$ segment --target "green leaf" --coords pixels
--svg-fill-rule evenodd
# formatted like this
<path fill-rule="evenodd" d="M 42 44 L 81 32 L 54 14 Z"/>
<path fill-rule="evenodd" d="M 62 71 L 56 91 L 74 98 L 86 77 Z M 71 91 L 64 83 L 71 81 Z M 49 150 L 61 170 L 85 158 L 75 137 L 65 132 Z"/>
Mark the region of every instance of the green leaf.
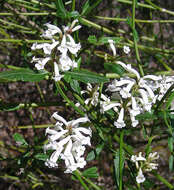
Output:
<path fill-rule="evenodd" d="M 133 31 L 133 35 L 136 41 L 138 42 L 139 39 L 138 34 L 135 28 Z"/>
<path fill-rule="evenodd" d="M 93 1 L 88 0 L 84 5 L 82 8 L 82 12 L 81 15 L 85 16 L 90 13 L 91 13 L 92 10 L 97 7 L 98 4 L 102 2 L 102 0 L 97 0 Z M 94 3 L 92 5 L 91 1 L 92 2 Z"/>
<path fill-rule="evenodd" d="M 79 17 L 79 12 L 77 11 L 73 11 L 71 12 L 67 12 L 67 17 L 70 18 L 75 18 Z"/>
<path fill-rule="evenodd" d="M 168 145 L 170 152 L 173 152 L 173 145 L 174 141 L 173 137 L 168 137 Z"/>
<path fill-rule="evenodd" d="M 46 76 L 48 76 L 48 72 L 44 71 L 45 72 L 37 73 L 32 70 L 28 69 L 21 68 L 23 69 L 13 70 L 12 70 L 0 72 L 0 82 L 13 82 L 17 81 L 32 82 L 38 82 L 44 79 L 45 79 Z"/>
<path fill-rule="evenodd" d="M 115 155 L 114 162 L 115 177 L 115 180 L 118 187 L 119 187 L 119 177 L 120 179 L 119 172 L 120 168 L 119 167 L 119 161 L 120 163 L 119 158 L 119 154 L 120 154 L 118 150 Z M 124 161 L 125 159 L 123 155 L 123 160 L 121 168 L 123 170 L 124 165 Z"/>
<path fill-rule="evenodd" d="M 124 68 L 117 64 L 109 63 L 104 63 L 104 68 L 109 71 L 113 73 L 115 73 L 121 76 L 123 75 L 125 71 Z"/>
<path fill-rule="evenodd" d="M 171 93 L 168 99 L 167 100 L 166 105 L 166 109 L 168 109 L 171 105 L 174 99 L 174 92 L 171 92 Z"/>
<path fill-rule="evenodd" d="M 157 136 L 151 136 L 148 140 L 148 144 L 147 144 L 145 149 L 146 155 L 147 158 L 149 154 L 152 150 L 151 146 L 153 139 Z"/>
<path fill-rule="evenodd" d="M 86 159 L 87 161 L 91 161 L 95 159 L 95 153 L 96 152 L 93 151 L 89 152 Z"/>
<path fill-rule="evenodd" d="M 169 169 L 171 173 L 173 170 L 173 165 L 174 159 L 173 155 L 170 155 L 169 160 Z"/>
<path fill-rule="evenodd" d="M 46 161 L 47 160 L 49 156 L 45 154 L 41 153 L 39 153 L 35 155 L 34 158 L 39 160 Z"/>
<path fill-rule="evenodd" d="M 81 90 L 80 86 L 77 80 L 71 80 L 70 83 L 71 88 L 76 92 L 79 94 L 80 94 Z"/>
<path fill-rule="evenodd" d="M 79 81 L 86 83 L 104 83 L 109 81 L 109 79 L 107 79 L 107 78 L 96 73 L 84 70 L 79 70 L 81 71 L 75 71 L 69 72 L 69 71 L 65 73 L 65 77 L 70 76 L 71 76 L 71 78 L 76 80 Z"/>
<path fill-rule="evenodd" d="M 82 174 L 84 177 L 91 178 L 98 178 L 99 176 L 97 172 L 97 167 L 93 167 L 89 168 L 82 172 Z"/>
<path fill-rule="evenodd" d="M 21 134 L 17 133 L 16 132 L 13 136 L 13 137 L 16 142 L 21 144 L 22 145 L 28 145 L 28 144 L 25 140 Z"/>
<path fill-rule="evenodd" d="M 104 143 L 97 145 L 95 151 L 97 156 L 99 156 L 99 155 L 103 149 L 104 147 Z"/>
<path fill-rule="evenodd" d="M 84 16 L 86 14 L 90 7 L 90 0 L 87 0 L 83 6 L 82 7 L 82 11 L 81 15 Z"/>
<path fill-rule="evenodd" d="M 97 39 L 95 35 L 90 35 L 88 38 L 88 42 L 92 44 L 97 44 Z"/>
<path fill-rule="evenodd" d="M 67 18 L 67 12 L 62 1 L 63 0 L 56 0 L 55 4 L 56 2 L 57 13 L 56 11 L 57 16 L 63 19 Z"/>
<path fill-rule="evenodd" d="M 128 25 L 132 28 L 132 18 L 131 17 L 127 17 L 127 20 L 126 21 Z"/>
<path fill-rule="evenodd" d="M 157 116 L 152 113 L 148 112 L 145 112 L 145 113 L 137 115 L 135 118 L 137 119 L 135 120 L 152 120 L 157 119 Z"/>

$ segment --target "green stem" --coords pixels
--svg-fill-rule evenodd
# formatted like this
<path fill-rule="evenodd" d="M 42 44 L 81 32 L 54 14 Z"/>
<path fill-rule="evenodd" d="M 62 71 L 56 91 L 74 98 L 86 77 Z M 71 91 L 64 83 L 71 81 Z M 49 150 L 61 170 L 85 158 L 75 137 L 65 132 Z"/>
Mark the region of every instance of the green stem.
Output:
<path fill-rule="evenodd" d="M 152 23 L 174 23 L 174 20 L 149 20 L 135 19 L 135 22 L 144 23 L 149 23 L 147 24 Z M 93 17 L 95 18 L 105 20 L 110 20 L 114 21 L 127 22 L 127 18 L 121 18 L 109 17 L 97 16 Z M 1 16 L 1 12 L 0 14 Z"/>
<path fill-rule="evenodd" d="M 39 12 L 25 13 L 20 12 L 18 13 L 13 14 L 15 13 L 7 13 L 3 12 L 5 13 L 0 13 L 0 16 L 12 16 L 16 15 L 31 16 L 43 16 L 52 15 L 56 15 L 56 12 L 49 12 L 51 13 L 47 12 Z"/>
<path fill-rule="evenodd" d="M 161 58 L 157 55 L 155 55 L 155 57 L 158 61 L 158 62 L 162 64 L 167 71 L 172 71 L 172 70 Z"/>
<path fill-rule="evenodd" d="M 36 8 L 32 6 L 26 5 L 27 4 L 17 2 L 17 3 L 15 3 L 15 5 L 16 4 L 18 5 L 16 6 L 21 6 L 23 8 L 27 8 L 25 9 L 36 11 L 40 11 L 40 9 L 38 8 Z M 14 1 L 15 0 L 8 0 L 9 5 L 10 3 L 11 5 L 12 3 L 13 5 L 14 3 Z"/>
<path fill-rule="evenodd" d="M 123 186 L 123 180 L 122 182 L 123 172 L 123 142 L 124 134 L 124 130 L 122 130 L 120 136 L 120 143 L 119 158 L 119 190 L 122 190 Z"/>
<path fill-rule="evenodd" d="M 92 181 L 87 178 L 83 176 L 81 177 L 95 189 L 97 190 L 101 190 L 101 188 L 94 184 Z"/>
<path fill-rule="evenodd" d="M 81 173 L 77 170 L 72 173 L 77 177 L 77 178 L 85 190 L 90 190 L 87 186 L 83 180 L 81 176 Z"/>
<path fill-rule="evenodd" d="M 18 129 L 29 129 L 34 127 L 31 125 L 27 125 L 29 126 L 14 126 L 11 128 Z M 50 127 L 54 124 L 49 123 L 51 124 L 36 125 L 35 124 L 34 128 L 45 128 Z"/>
<path fill-rule="evenodd" d="M 122 141 L 122 146 L 125 150 L 125 151 L 131 155 L 135 154 L 134 153 L 130 147 L 124 143 Z M 121 138 L 119 138 L 115 133 L 113 139 L 114 137 L 114 141 L 115 139 L 119 144 L 120 142 Z"/>
<path fill-rule="evenodd" d="M 84 18 L 80 17 L 79 20 L 81 23 L 87 26 L 91 26 L 97 29 L 112 35 L 116 35 L 116 33 L 109 29 L 105 27 L 103 27 L 95 23 Z"/>
<path fill-rule="evenodd" d="M 0 21 L 1 23 L 6 24 L 12 26 L 16 28 L 18 28 L 26 30 L 31 30 L 31 28 L 26 27 L 16 24 L 6 21 L 2 19 L 0 19 Z"/>
<path fill-rule="evenodd" d="M 12 39 L 0 39 L 0 42 L 4 42 L 15 43 L 30 43 L 28 44 L 33 43 L 37 43 L 35 42 L 40 43 L 51 43 L 51 40 L 32 40 L 24 39 L 26 40 Z"/>
<path fill-rule="evenodd" d="M 147 4 L 141 3 L 137 3 L 138 6 L 151 9 L 156 9 L 152 6 Z M 129 4 L 132 5 L 132 1 L 126 0 L 117 0 L 118 2 L 123 3 Z"/>
<path fill-rule="evenodd" d="M 150 5 L 142 3 L 137 3 L 138 6 L 141 7 L 147 8 L 155 10 L 156 9 L 162 12 L 172 15 L 174 15 L 174 12 L 160 7 L 156 5 L 149 0 L 145 0 L 146 2 L 150 4 Z M 128 0 L 118 0 L 118 2 L 123 3 L 129 4 L 132 5 L 132 1 Z"/>
<path fill-rule="evenodd" d="M 136 56 L 137 61 L 138 63 L 139 69 L 141 76 L 144 76 L 143 68 L 142 67 L 140 58 L 139 53 L 137 42 L 136 36 L 135 21 L 135 12 L 136 4 L 136 0 L 133 0 L 132 11 L 132 25 L 133 35 L 134 41 L 134 45 Z"/>
<path fill-rule="evenodd" d="M 75 0 L 72 0 L 72 11 L 75 11 L 75 4 L 76 4 Z"/>
<path fill-rule="evenodd" d="M 174 186 L 171 184 L 165 179 L 154 171 L 152 172 L 155 177 L 160 181 L 164 183 L 162 184 L 164 184 L 170 189 L 174 189 Z"/>
<path fill-rule="evenodd" d="M 151 5 L 153 7 L 161 12 L 163 12 L 171 15 L 174 16 L 174 12 L 169 10 L 167 10 L 158 6 L 150 1 L 151 0 L 144 0 Z"/>
<path fill-rule="evenodd" d="M 61 88 L 59 82 L 56 82 L 56 86 L 60 94 L 65 101 L 75 109 L 73 110 L 75 110 L 82 116 L 86 115 L 85 114 L 82 110 L 75 106 L 75 105 L 65 94 Z"/>

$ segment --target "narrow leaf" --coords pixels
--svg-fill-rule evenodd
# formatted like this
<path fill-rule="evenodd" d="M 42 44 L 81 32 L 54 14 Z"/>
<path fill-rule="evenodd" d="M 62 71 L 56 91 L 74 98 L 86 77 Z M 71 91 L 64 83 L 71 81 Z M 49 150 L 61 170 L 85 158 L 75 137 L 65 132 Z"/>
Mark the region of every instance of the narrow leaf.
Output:
<path fill-rule="evenodd" d="M 46 161 L 47 160 L 49 156 L 45 154 L 39 153 L 35 155 L 34 158 L 39 160 Z"/>
<path fill-rule="evenodd" d="M 16 70 L 12 70 L 0 72 L 0 82 L 13 82 L 17 81 L 32 82 L 38 82 L 44 79 L 45 79 L 45 78 L 48 74 L 48 72 L 37 73 L 29 69 L 27 69 L 21 68 L 23 69 Z"/>
<path fill-rule="evenodd" d="M 62 1 L 63 0 L 56 0 L 57 16 L 64 19 L 67 17 L 67 12 Z"/>
<path fill-rule="evenodd" d="M 97 167 L 93 167 L 89 168 L 84 171 L 83 171 L 82 175 L 85 177 L 90 178 L 98 178 L 99 175 L 98 175 L 97 171 Z"/>
<path fill-rule="evenodd" d="M 87 161 L 91 161 L 95 159 L 95 155 L 94 151 L 90 151 L 92 152 L 89 152 L 86 159 Z"/>
<path fill-rule="evenodd" d="M 71 80 L 70 83 L 71 88 L 76 92 L 79 94 L 80 94 L 81 90 L 80 86 L 77 80 Z"/>
<path fill-rule="evenodd" d="M 123 67 L 119 66 L 121 65 L 110 63 L 104 63 L 104 68 L 109 71 L 113 73 L 115 73 L 121 76 L 123 75 L 125 70 L 124 71 Z"/>
<path fill-rule="evenodd" d="M 109 81 L 110 80 L 105 77 L 93 72 L 90 72 L 85 70 L 81 70 L 79 71 L 67 72 L 66 71 L 65 76 L 71 76 L 71 78 L 76 80 L 79 81 L 86 83 L 104 83 Z"/>
<path fill-rule="evenodd" d="M 14 140 L 21 145 L 28 145 L 28 144 L 23 137 L 23 136 L 18 133 L 15 133 L 13 136 Z"/>
<path fill-rule="evenodd" d="M 171 173 L 173 170 L 173 165 L 174 159 L 173 155 L 170 155 L 169 160 L 169 169 Z"/>

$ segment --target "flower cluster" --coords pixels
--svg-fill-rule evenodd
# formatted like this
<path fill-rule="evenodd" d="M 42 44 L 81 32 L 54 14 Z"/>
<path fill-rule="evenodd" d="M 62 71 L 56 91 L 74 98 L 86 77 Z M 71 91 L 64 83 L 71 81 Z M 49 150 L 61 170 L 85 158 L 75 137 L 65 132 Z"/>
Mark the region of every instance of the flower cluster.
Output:
<path fill-rule="evenodd" d="M 65 161 L 66 170 L 65 173 L 71 173 L 77 169 L 78 168 L 83 168 L 86 164 L 86 162 L 83 156 L 85 149 L 85 145 L 91 145 L 90 140 L 92 133 L 92 132 L 90 128 L 81 127 L 80 128 L 79 123 L 85 123 L 89 121 L 88 117 L 83 117 L 76 120 L 73 120 L 68 122 L 62 117 L 56 113 L 55 113 L 51 116 L 57 121 L 54 127 L 54 129 L 50 128 L 46 128 L 46 134 L 48 134 L 48 142 L 44 147 L 44 151 L 50 150 L 54 151 L 50 157 L 45 163 L 45 165 L 51 168 L 54 167 L 58 167 L 58 165 L 57 161 L 59 158 Z"/>
<path fill-rule="evenodd" d="M 114 124 L 118 128 L 122 128 L 126 126 L 126 119 L 128 115 L 132 126 L 135 127 L 140 123 L 136 118 L 136 116 L 142 113 L 147 112 L 152 112 L 153 105 L 158 101 L 160 101 L 169 88 L 174 84 L 174 76 L 166 76 L 146 75 L 142 77 L 140 75 L 130 64 L 126 64 L 120 61 L 116 61 L 116 64 L 120 65 L 127 72 L 127 76 L 122 77 L 118 79 L 113 80 L 108 86 L 106 91 L 108 91 L 112 93 L 111 97 L 109 97 L 103 93 L 99 94 L 99 87 L 94 89 L 91 84 L 87 84 L 87 90 L 83 90 L 80 94 L 88 94 L 90 97 L 85 100 L 85 104 L 90 104 L 94 106 L 100 105 L 100 111 L 102 114 L 108 110 L 112 109 L 116 112 L 118 116 Z M 116 56 L 116 49 L 114 45 L 114 40 L 108 40 L 110 47 L 113 51 L 113 55 Z M 125 46 L 124 48 L 129 54 L 129 48 Z M 118 97 L 113 99 L 114 101 L 111 100 L 112 97 Z"/>
<path fill-rule="evenodd" d="M 138 171 L 138 174 L 136 178 L 137 183 L 143 183 L 145 181 L 145 177 L 143 173 L 143 171 L 145 172 L 149 172 L 153 170 L 157 169 L 158 164 L 153 162 L 156 161 L 159 157 L 159 156 L 157 152 L 151 153 L 149 154 L 147 158 L 145 158 L 142 154 L 142 152 L 139 152 L 138 156 L 136 155 L 132 155 L 131 160 L 133 162 L 134 162 Z"/>
<path fill-rule="evenodd" d="M 81 47 L 80 43 L 76 43 L 73 38 L 70 34 L 75 31 L 79 30 L 82 26 L 80 25 L 75 26 L 78 21 L 79 20 L 74 20 L 69 28 L 69 26 L 63 26 L 63 32 L 56 26 L 48 23 L 44 25 L 48 28 L 41 36 L 42 38 L 48 39 L 52 41 L 52 43 L 45 43 L 37 44 L 39 43 L 34 43 L 31 48 L 32 50 L 43 49 L 43 50 L 45 57 L 43 58 L 39 58 L 33 57 L 31 61 L 36 63 L 35 66 L 37 70 L 43 70 L 47 62 L 54 64 L 54 75 L 53 80 L 58 81 L 64 76 L 59 73 L 60 72 L 58 71 L 63 72 L 77 67 L 77 62 L 76 62 L 70 58 L 69 54 L 71 54 L 75 56 L 77 56 L 77 52 L 81 49 Z M 59 40 L 54 40 L 58 38 L 56 38 L 56 34 L 60 35 L 59 36 Z"/>
<path fill-rule="evenodd" d="M 134 69 L 129 64 L 127 65 L 120 61 L 117 61 L 117 64 L 121 65 L 129 74 L 133 76 L 133 77 L 126 76 L 119 79 L 117 79 L 113 80 L 111 84 L 110 83 L 107 89 L 107 90 L 111 92 L 117 94 L 120 98 L 119 102 L 121 104 L 116 106 L 120 106 L 120 109 L 119 116 L 115 124 L 116 128 L 121 128 L 125 126 L 124 119 L 124 114 L 127 110 L 128 111 L 131 121 L 133 127 L 135 127 L 140 123 L 135 118 L 138 114 L 146 112 L 151 112 L 153 106 L 156 102 L 161 100 L 164 95 L 174 82 L 174 77 L 172 76 L 165 76 L 145 75 L 144 77 L 140 77 L 139 73 Z M 124 105 L 124 107 L 122 102 L 126 102 L 125 101 L 128 103 Z M 119 124 L 121 121 L 122 125 Z"/>

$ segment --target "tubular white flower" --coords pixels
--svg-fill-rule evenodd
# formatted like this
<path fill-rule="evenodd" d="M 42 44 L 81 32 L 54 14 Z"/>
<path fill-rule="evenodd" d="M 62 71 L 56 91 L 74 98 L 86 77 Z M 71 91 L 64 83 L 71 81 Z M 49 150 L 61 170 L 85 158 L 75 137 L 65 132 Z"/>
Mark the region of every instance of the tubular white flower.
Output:
<path fill-rule="evenodd" d="M 35 55 L 32 59 L 31 63 L 36 62 L 37 62 L 35 65 L 36 69 L 39 70 L 43 70 L 46 64 L 50 59 L 51 61 L 51 58 L 50 57 L 42 58 L 35 58 Z"/>
<path fill-rule="evenodd" d="M 56 82 L 61 80 L 62 77 L 64 77 L 64 75 L 60 75 L 59 70 L 58 64 L 55 62 L 54 63 L 54 77 L 53 78 Z"/>
<path fill-rule="evenodd" d="M 130 81 L 128 85 L 125 87 L 123 87 L 120 91 L 120 95 L 123 97 L 121 98 L 125 98 L 126 99 L 131 97 L 131 93 L 130 92 L 135 83 Z"/>
<path fill-rule="evenodd" d="M 146 75 L 142 78 L 145 79 L 150 79 L 154 81 L 157 81 L 162 80 L 162 76 L 160 74 L 159 76 L 153 75 Z"/>
<path fill-rule="evenodd" d="M 136 117 L 134 110 L 129 109 L 130 116 L 133 128 L 134 127 L 136 127 L 139 123 L 139 121 L 135 119 L 135 115 Z"/>
<path fill-rule="evenodd" d="M 109 85 L 107 89 L 112 92 L 118 91 L 122 90 L 122 94 L 124 97 L 124 92 L 125 90 L 125 94 L 127 90 L 128 93 L 136 82 L 133 78 L 133 80 L 130 78 L 121 78 L 119 82 L 117 79 L 113 80 L 111 84 Z M 127 87 L 122 87 L 125 89 L 123 90 L 122 88 L 117 88 L 119 87 L 126 86 L 127 84 Z"/>
<path fill-rule="evenodd" d="M 139 80 L 139 86 L 142 88 L 146 89 L 147 93 L 148 91 L 149 97 L 150 98 L 153 100 L 155 96 L 153 90 L 148 86 L 150 85 L 147 85 L 145 80 L 142 78 Z"/>
<path fill-rule="evenodd" d="M 142 98 L 140 98 L 141 103 L 143 107 L 143 109 L 149 112 L 151 112 L 152 102 L 149 102 L 147 93 L 144 89 L 140 89 L 138 90 Z"/>
<path fill-rule="evenodd" d="M 129 54 L 130 52 L 130 48 L 127 46 L 123 46 L 123 50 L 125 54 Z"/>
<path fill-rule="evenodd" d="M 122 128 L 126 126 L 123 119 L 124 117 L 124 108 L 121 108 L 119 115 L 119 116 L 116 122 L 114 122 L 114 125 L 118 128 Z"/>
<path fill-rule="evenodd" d="M 45 26 L 47 26 L 48 29 L 40 36 L 43 37 L 47 39 L 53 39 L 53 37 L 56 33 L 60 33 L 58 34 L 62 35 L 62 31 L 60 30 L 61 29 L 56 26 L 48 23 L 46 23 Z"/>
<path fill-rule="evenodd" d="M 67 122 L 64 118 L 57 114 L 57 112 L 55 112 L 51 117 L 61 122 L 65 125 L 67 126 L 68 123 Z"/>
<path fill-rule="evenodd" d="M 45 43 L 40 44 L 34 43 L 31 48 L 33 50 L 39 49 L 43 49 L 43 50 L 46 55 L 50 55 L 52 52 L 52 51 L 59 43 L 57 40 L 56 42 L 53 38 L 52 43 L 53 44 Z"/>
<path fill-rule="evenodd" d="M 113 56 L 116 56 L 116 49 L 114 45 L 114 41 L 111 39 L 108 40 L 108 41 L 111 49 L 113 53 Z"/>
<path fill-rule="evenodd" d="M 70 27 L 72 31 L 73 32 L 80 29 L 81 27 L 81 25 L 76 25 L 78 26 L 74 27 L 75 25 L 78 21 L 78 19 L 75 19 L 72 23 Z"/>
<path fill-rule="evenodd" d="M 141 169 L 141 167 L 138 172 L 138 174 L 136 178 L 137 183 L 143 183 L 145 180 L 145 178 Z"/>
<path fill-rule="evenodd" d="M 81 47 L 80 43 L 76 44 L 74 40 L 71 36 L 71 35 L 68 34 L 67 37 L 69 41 L 66 42 L 66 45 L 68 49 L 70 52 L 71 53 L 75 55 L 77 54 L 77 53 L 81 48 Z"/>
<path fill-rule="evenodd" d="M 140 79 L 140 75 L 139 74 L 136 70 L 132 68 L 130 64 L 126 65 L 126 64 L 120 61 L 115 62 L 120 65 L 127 71 L 136 75 L 137 79 Z"/>

